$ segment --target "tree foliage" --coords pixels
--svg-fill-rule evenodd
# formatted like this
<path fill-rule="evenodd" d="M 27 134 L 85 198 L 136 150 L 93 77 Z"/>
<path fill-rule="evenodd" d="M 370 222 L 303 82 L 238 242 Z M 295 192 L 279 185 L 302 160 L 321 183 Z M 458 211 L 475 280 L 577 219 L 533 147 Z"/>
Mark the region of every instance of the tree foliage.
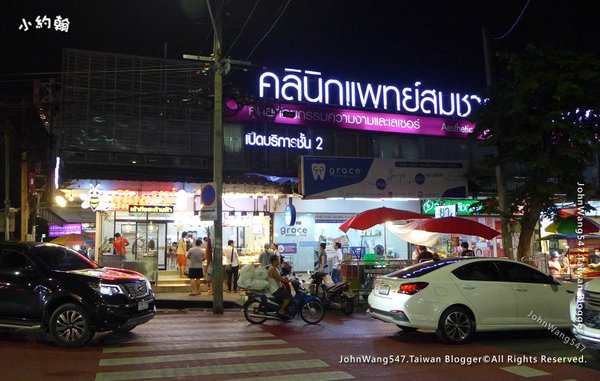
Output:
<path fill-rule="evenodd" d="M 578 184 L 584 182 L 584 171 L 596 162 L 600 146 L 600 58 L 593 55 L 529 47 L 524 53 L 500 56 L 506 66 L 501 78 L 488 89 L 486 101 L 475 111 L 473 121 L 477 123 L 477 132 L 486 136 L 482 144 L 495 146 L 498 154 L 487 163 L 492 167 L 500 164 L 509 190 L 507 196 L 507 210 L 495 211 L 505 215 L 520 215 L 521 233 L 517 255 L 519 258 L 528 255 L 531 238 L 540 214 L 549 214 L 554 210 L 556 201 L 576 201 Z M 593 194 L 592 184 L 585 184 L 586 198 Z M 491 201 L 488 205 L 498 205 Z"/>

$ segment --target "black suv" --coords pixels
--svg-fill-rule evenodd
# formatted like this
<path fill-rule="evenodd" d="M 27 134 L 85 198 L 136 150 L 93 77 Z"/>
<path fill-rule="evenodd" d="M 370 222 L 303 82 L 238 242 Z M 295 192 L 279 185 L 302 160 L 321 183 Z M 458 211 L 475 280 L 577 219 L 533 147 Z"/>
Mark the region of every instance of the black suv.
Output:
<path fill-rule="evenodd" d="M 95 332 L 108 331 L 127 331 L 152 319 L 155 315 L 155 299 L 150 283 L 142 274 L 124 269 L 100 267 L 84 256 L 64 246 L 46 243 L 28 243 L 0 242 L 0 327 L 41 329 L 45 333 L 49 332 L 56 343 L 62 346 L 81 346 L 90 340 Z"/>

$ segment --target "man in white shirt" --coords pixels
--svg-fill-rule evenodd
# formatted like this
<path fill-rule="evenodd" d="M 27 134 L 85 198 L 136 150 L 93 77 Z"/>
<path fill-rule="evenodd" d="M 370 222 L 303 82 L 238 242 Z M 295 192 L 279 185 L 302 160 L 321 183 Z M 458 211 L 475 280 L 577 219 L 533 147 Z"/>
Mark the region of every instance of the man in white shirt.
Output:
<path fill-rule="evenodd" d="M 343 260 L 343 254 L 341 248 L 341 243 L 336 241 L 335 245 L 335 251 L 333 255 L 332 262 L 332 267 L 333 267 L 331 276 L 334 283 L 338 283 L 342 281 L 341 278 L 341 264 Z"/>
<path fill-rule="evenodd" d="M 237 292 L 237 286 L 239 270 L 239 262 L 238 253 L 235 247 L 233 240 L 228 240 L 228 247 L 224 249 L 223 256 L 223 263 L 226 273 L 228 292 L 232 292 L 232 280 L 233 282 L 233 292 Z"/>

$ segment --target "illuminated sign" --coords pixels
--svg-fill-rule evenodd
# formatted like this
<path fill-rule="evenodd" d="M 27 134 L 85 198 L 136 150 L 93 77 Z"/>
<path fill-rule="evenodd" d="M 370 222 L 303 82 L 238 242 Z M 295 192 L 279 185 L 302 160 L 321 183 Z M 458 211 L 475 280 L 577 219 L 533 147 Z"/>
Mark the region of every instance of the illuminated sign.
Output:
<path fill-rule="evenodd" d="M 97 184 L 89 193 L 89 199 L 82 203 L 82 208 L 90 208 L 93 210 L 114 210 L 129 211 L 129 206 L 174 206 L 176 201 L 176 192 L 172 191 L 164 191 L 138 192 L 126 190 L 106 191 L 100 192 Z"/>
<path fill-rule="evenodd" d="M 269 71 L 262 73 L 259 78 L 259 97 L 262 98 L 356 108 L 370 108 L 396 112 L 466 118 L 472 113 L 473 103 L 480 104 L 482 99 L 475 95 L 464 94 L 450 92 L 446 93 L 432 88 L 421 88 L 422 83 L 417 81 L 413 86 L 401 88 L 393 85 L 377 84 L 322 78 L 321 72 L 286 68 L 283 76 Z"/>
<path fill-rule="evenodd" d="M 320 127 L 407 134 L 435 136 L 453 138 L 465 138 L 474 133 L 475 124 L 464 119 L 435 117 L 381 113 L 325 107 L 310 107 L 310 105 L 292 104 L 280 104 L 276 106 L 261 107 L 257 106 L 244 106 L 231 115 L 224 115 L 224 119 L 230 122 L 247 123 L 270 123 L 312 127 Z M 254 133 L 254 135 L 246 134 L 245 140 L 247 145 L 267 145 L 283 147 L 299 148 L 301 139 L 269 135 L 259 135 Z M 314 142 L 308 142 L 302 146 L 304 147 L 309 143 L 314 147 L 322 147 L 322 140 L 318 136 Z M 291 142 L 283 139 L 298 139 L 295 147 L 291 147 Z"/>
<path fill-rule="evenodd" d="M 429 199 L 424 201 L 422 208 L 422 213 L 429 215 L 434 215 L 436 207 L 440 206 L 449 205 L 456 205 L 456 215 L 470 215 L 478 213 L 482 208 L 472 208 L 473 205 L 481 202 L 477 200 L 466 200 L 448 199 L 444 200 L 440 199 Z"/>
<path fill-rule="evenodd" d="M 174 211 L 173 206 L 169 206 L 147 205 L 129 205 L 129 212 L 132 213 L 173 213 Z"/>
<path fill-rule="evenodd" d="M 313 139 L 307 137 L 301 132 L 298 137 L 292 137 L 280 136 L 276 134 L 264 135 L 258 134 L 254 132 L 250 132 L 245 135 L 245 145 L 250 146 L 270 147 L 279 148 L 285 148 L 306 149 L 308 150 L 313 149 Z M 316 137 L 314 140 L 314 150 L 323 150 L 323 143 L 324 141 L 322 137 Z"/>
<path fill-rule="evenodd" d="M 82 234 L 82 224 L 66 224 L 62 225 L 54 224 L 48 224 L 49 232 L 48 237 L 56 237 L 68 234 Z"/>

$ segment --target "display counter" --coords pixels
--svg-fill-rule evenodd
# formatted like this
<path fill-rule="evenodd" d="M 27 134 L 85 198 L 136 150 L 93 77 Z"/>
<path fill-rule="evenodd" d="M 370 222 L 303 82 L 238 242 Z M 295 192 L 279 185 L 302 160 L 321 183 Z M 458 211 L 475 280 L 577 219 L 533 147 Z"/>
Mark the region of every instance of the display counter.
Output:
<path fill-rule="evenodd" d="M 390 259 L 362 260 L 353 259 L 344 261 L 341 265 L 342 280 L 349 282 L 351 290 L 360 295 L 368 296 L 372 289 L 374 279 L 379 276 L 388 274 L 411 265 L 413 261 L 407 260 Z"/>
<path fill-rule="evenodd" d="M 157 279 L 157 274 L 158 270 L 157 263 L 157 257 L 153 256 L 142 256 L 136 261 L 123 261 L 121 267 L 125 269 L 132 270 L 141 273 L 152 283 L 156 283 Z"/>
<path fill-rule="evenodd" d="M 151 283 L 155 283 L 157 280 L 157 273 L 158 269 L 157 258 L 156 256 L 142 256 L 136 261 L 121 260 L 121 257 L 117 255 L 107 254 L 103 254 L 99 264 L 104 267 L 111 267 L 127 269 L 139 272 L 146 276 Z"/>
<path fill-rule="evenodd" d="M 121 258 L 120 256 L 108 253 L 103 253 L 99 262 L 100 265 L 104 267 L 113 267 L 120 268 L 121 266 Z"/>

